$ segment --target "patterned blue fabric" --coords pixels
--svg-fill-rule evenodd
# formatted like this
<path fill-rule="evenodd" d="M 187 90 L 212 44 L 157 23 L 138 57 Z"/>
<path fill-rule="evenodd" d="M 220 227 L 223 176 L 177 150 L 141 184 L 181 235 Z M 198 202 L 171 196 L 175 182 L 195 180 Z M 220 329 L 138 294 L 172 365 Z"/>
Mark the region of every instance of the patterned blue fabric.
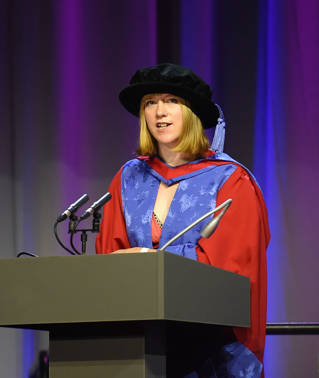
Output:
<path fill-rule="evenodd" d="M 206 378 L 260 378 L 263 367 L 261 363 L 249 349 L 239 342 L 235 342 L 222 347 L 220 350 L 213 358 L 205 361 L 202 366 L 197 369 L 197 372 L 192 372 L 184 376 L 183 378 L 199 378 L 197 377 Z"/>
<path fill-rule="evenodd" d="M 262 364 L 250 350 L 242 344 L 238 342 L 236 342 L 225 346 L 221 351 L 221 357 L 222 363 L 219 367 L 217 372 L 219 377 L 235 377 L 256 378 L 260 377 L 262 370 Z"/>
<path fill-rule="evenodd" d="M 180 231 L 204 214 L 216 207 L 216 199 L 218 191 L 237 167 L 231 164 L 218 166 L 212 165 L 167 181 L 156 172 L 143 160 L 134 159 L 125 164 L 122 171 L 121 186 L 123 207 L 129 241 L 132 247 L 136 246 L 152 248 L 151 229 L 151 220 L 159 185 L 161 181 L 169 185 L 178 181 L 179 185 L 172 202 L 163 227 L 159 247 L 163 245 Z M 200 237 L 200 231 L 208 221 L 207 219 L 198 224 L 167 248 L 167 251 L 196 260 L 197 258 L 195 247 Z"/>

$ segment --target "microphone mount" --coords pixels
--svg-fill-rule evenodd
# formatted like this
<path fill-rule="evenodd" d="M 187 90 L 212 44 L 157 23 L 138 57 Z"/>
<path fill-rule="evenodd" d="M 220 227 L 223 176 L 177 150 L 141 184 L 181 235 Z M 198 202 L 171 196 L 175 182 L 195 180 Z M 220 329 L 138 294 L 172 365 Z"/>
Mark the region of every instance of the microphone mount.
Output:
<path fill-rule="evenodd" d="M 99 209 L 93 212 L 92 215 L 93 216 L 92 223 L 92 228 L 89 229 L 85 228 L 81 229 L 77 229 L 78 224 L 80 223 L 81 219 L 79 221 L 78 218 L 74 214 L 71 220 L 71 217 L 69 223 L 70 242 L 72 249 L 78 254 L 86 254 L 87 234 L 88 232 L 97 233 L 99 232 L 101 216 L 100 211 L 99 213 L 100 207 Z M 79 232 L 81 232 L 81 253 L 78 251 L 74 244 L 74 235 Z"/>

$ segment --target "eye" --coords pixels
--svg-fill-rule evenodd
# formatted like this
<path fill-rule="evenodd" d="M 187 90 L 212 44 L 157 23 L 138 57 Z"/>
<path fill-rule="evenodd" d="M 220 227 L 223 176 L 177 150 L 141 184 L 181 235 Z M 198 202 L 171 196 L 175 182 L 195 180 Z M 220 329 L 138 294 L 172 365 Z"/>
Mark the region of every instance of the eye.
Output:
<path fill-rule="evenodd" d="M 171 99 L 170 97 L 167 101 L 170 103 L 174 103 L 177 104 L 179 102 L 177 98 L 173 97 Z"/>
<path fill-rule="evenodd" d="M 156 104 L 155 103 L 155 101 L 153 100 L 147 100 L 145 103 L 145 107 L 152 105 Z"/>

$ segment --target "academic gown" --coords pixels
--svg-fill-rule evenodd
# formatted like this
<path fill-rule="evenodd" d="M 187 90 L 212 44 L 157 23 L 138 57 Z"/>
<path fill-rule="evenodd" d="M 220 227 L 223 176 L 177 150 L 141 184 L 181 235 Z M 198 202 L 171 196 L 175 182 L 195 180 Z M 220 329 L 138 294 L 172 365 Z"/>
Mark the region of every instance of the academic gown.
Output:
<path fill-rule="evenodd" d="M 179 184 L 163 226 L 159 248 L 188 225 L 229 198 L 233 199 L 232 203 L 222 219 L 216 231 L 207 239 L 201 237 L 200 231 L 209 220 L 205 219 L 166 249 L 167 251 L 249 277 L 251 286 L 251 328 L 238 328 L 234 327 L 233 331 L 239 343 L 230 345 L 225 353 L 244 355 L 249 348 L 262 364 L 265 340 L 267 283 L 266 256 L 266 249 L 270 238 L 266 208 L 261 190 L 251 173 L 244 167 L 225 154 L 219 154 L 209 151 L 204 158 L 176 167 L 169 166 L 158 157 L 139 157 L 128 162 L 121 168 L 112 181 L 109 190 L 113 198 L 104 208 L 102 224 L 96 242 L 96 252 L 100 254 L 132 247 L 152 247 L 151 223 L 153 210 L 160 182 L 170 185 L 178 182 Z M 235 377 L 250 373 L 247 369 L 255 369 L 256 373 L 248 376 L 258 377 L 262 367 L 242 366 L 237 365 L 237 372 L 230 375 Z M 242 344 L 246 347 L 244 351 L 239 349 Z"/>

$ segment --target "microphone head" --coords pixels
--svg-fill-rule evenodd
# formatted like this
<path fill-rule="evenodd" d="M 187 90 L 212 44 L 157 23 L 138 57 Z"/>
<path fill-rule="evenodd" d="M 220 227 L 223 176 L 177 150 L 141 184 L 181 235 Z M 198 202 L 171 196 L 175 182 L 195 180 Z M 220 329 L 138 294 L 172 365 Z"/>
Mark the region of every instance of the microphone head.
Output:
<path fill-rule="evenodd" d="M 219 223 L 221 217 L 218 214 L 218 216 L 213 218 L 212 220 L 207 223 L 201 231 L 200 233 L 202 237 L 207 238 L 209 238 L 213 233 L 216 229 Z"/>
<path fill-rule="evenodd" d="M 87 218 L 91 215 L 92 215 L 96 212 L 109 201 L 112 197 L 112 195 L 108 192 L 105 194 L 98 200 L 89 208 L 82 214 L 79 221 L 81 221 Z"/>
<path fill-rule="evenodd" d="M 93 207 L 93 211 L 97 211 L 98 210 L 103 206 L 109 201 L 111 200 L 112 196 L 109 192 L 107 192 L 97 201 L 93 204 L 92 209 Z"/>
<path fill-rule="evenodd" d="M 84 194 L 75 202 L 70 205 L 67 210 L 66 210 L 57 218 L 56 222 L 60 222 L 64 220 L 69 217 L 75 212 L 85 203 L 89 200 L 89 196 L 86 194 Z"/>
<path fill-rule="evenodd" d="M 219 223 L 221 219 L 231 204 L 232 203 L 232 199 L 229 199 L 226 201 L 221 205 L 219 206 L 223 206 L 223 208 L 220 213 L 216 216 L 204 226 L 200 233 L 202 237 L 207 238 L 209 238 L 214 232 L 218 226 Z"/>

